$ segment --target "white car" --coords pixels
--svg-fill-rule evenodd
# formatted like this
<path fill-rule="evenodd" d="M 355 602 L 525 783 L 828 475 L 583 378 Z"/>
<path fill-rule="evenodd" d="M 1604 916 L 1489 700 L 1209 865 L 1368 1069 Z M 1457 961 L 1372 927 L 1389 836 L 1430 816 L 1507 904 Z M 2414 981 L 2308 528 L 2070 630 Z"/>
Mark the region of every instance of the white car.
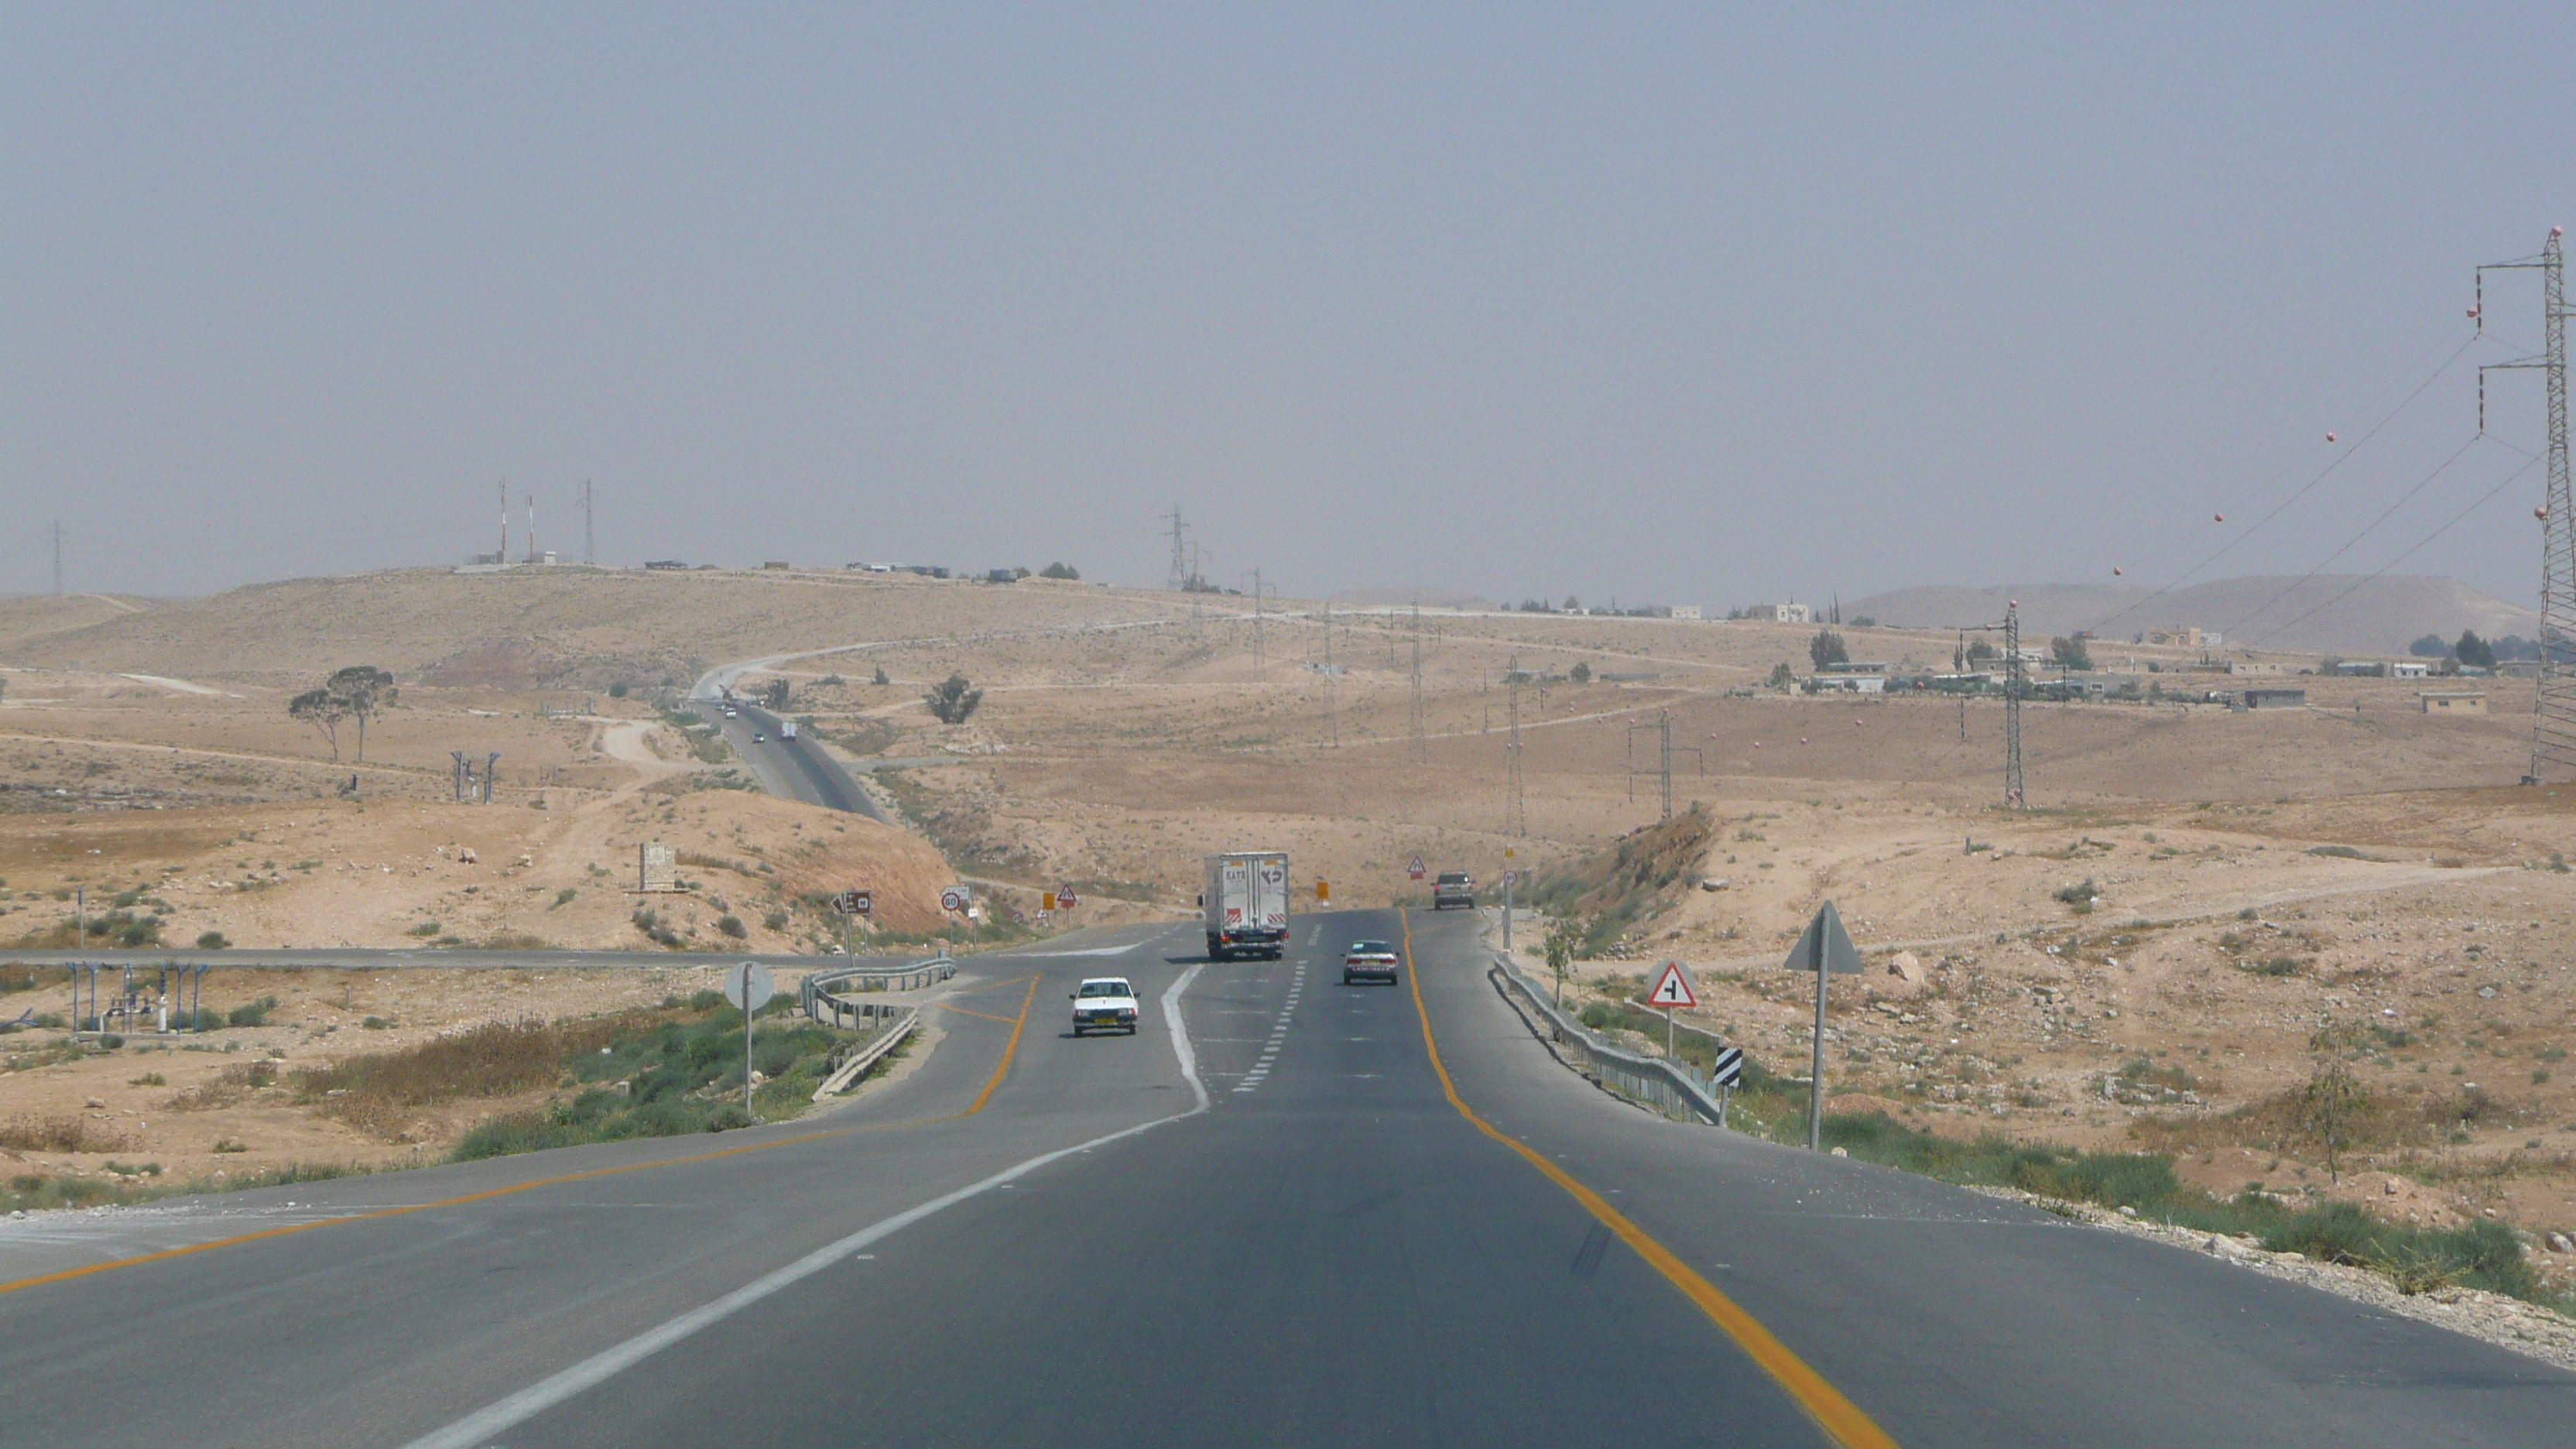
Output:
<path fill-rule="evenodd" d="M 1361 939 L 1353 943 L 1346 951 L 1343 963 L 1343 984 L 1347 986 L 1360 979 L 1381 980 L 1391 985 L 1399 982 L 1400 957 L 1390 942 Z"/>
<path fill-rule="evenodd" d="M 1093 1029 L 1123 1029 L 1128 1035 L 1136 1034 L 1139 1013 L 1138 1003 L 1131 983 L 1123 977 L 1086 978 L 1069 998 L 1075 1003 L 1072 1014 L 1074 1036 L 1081 1036 Z"/>

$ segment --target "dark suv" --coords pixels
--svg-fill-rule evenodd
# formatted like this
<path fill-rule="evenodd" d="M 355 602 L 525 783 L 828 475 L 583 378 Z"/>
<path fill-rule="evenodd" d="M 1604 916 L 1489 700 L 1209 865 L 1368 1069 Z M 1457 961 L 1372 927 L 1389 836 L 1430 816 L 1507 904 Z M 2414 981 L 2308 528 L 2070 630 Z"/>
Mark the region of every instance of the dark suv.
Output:
<path fill-rule="evenodd" d="M 1433 890 L 1433 909 L 1440 910 L 1456 906 L 1473 910 L 1477 905 L 1474 882 L 1468 872 L 1462 871 L 1444 871 L 1437 876 Z"/>

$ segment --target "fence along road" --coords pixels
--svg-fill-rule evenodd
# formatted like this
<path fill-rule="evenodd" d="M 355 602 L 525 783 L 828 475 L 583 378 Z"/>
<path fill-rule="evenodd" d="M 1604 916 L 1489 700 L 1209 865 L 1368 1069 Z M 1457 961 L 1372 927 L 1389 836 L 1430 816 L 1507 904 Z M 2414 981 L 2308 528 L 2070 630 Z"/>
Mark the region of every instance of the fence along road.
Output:
<path fill-rule="evenodd" d="M 0 1286 L 0 1378 L 14 1393 L 0 1442 L 398 1445 L 1692 1443 L 2517 1445 L 2564 1443 L 2576 1375 L 2192 1254 L 1874 1168 L 1650 1115 L 1587 1084 L 1552 1059 L 1496 991 L 1471 918 L 1415 915 L 1405 984 L 1341 988 L 1331 966 L 1349 939 L 1409 934 L 1387 911 L 1304 918 L 1285 961 L 1200 966 L 1187 928 L 1118 955 L 977 957 L 948 989 L 947 1041 L 907 1080 L 808 1123 L 267 1191 L 216 1202 L 241 1221 L 124 1228 L 120 1244 L 303 1223 L 306 1213 L 429 1206 L 26 1287 Z M 1083 975 L 1131 976 L 1147 1009 L 1138 1037 L 1070 1038 L 1064 996 Z M 105 1256 L 75 1232 L 20 1239 L 0 1224 L 0 1280 Z M 151 1344 L 155 1392 L 85 1413 L 132 1365 L 135 1344 Z M 902 1342 L 900 1375 L 853 1369 L 862 1345 Z M 1170 1017 L 1176 999 L 1201 1083 L 1184 1073 Z M 1224 1090 L 1267 1063 L 1258 1093 Z"/>

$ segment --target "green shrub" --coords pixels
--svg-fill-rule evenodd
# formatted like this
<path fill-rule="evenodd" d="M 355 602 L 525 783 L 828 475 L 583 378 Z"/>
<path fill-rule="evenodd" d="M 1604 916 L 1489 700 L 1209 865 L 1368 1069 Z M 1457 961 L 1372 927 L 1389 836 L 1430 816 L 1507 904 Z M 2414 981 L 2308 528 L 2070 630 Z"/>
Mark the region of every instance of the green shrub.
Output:
<path fill-rule="evenodd" d="M 226 1025 L 236 1028 L 255 1028 L 267 1025 L 267 1014 L 279 1005 L 278 999 L 272 995 L 247 1004 L 233 1008 L 227 1016 Z"/>
<path fill-rule="evenodd" d="M 228 948 L 231 943 L 219 930 L 208 930 L 198 936 L 195 943 L 198 948 L 204 950 L 218 950 Z"/>

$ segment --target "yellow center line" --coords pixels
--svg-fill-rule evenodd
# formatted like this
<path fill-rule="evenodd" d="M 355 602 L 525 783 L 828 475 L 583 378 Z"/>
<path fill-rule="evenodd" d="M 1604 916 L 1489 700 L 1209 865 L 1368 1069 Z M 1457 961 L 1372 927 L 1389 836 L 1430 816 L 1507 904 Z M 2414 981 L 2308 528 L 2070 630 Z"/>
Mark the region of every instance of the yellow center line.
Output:
<path fill-rule="evenodd" d="M 1032 971 L 1023 1004 L 1001 1058 L 992 1076 L 969 1108 L 958 1116 L 970 1117 L 981 1111 L 1006 1075 L 1013 1061 L 1042 974 Z"/>
<path fill-rule="evenodd" d="M 939 1009 L 993 1021 L 1006 1023 L 1015 1021 L 1014 1017 L 982 1012 L 943 1003 L 934 1002 L 929 1004 Z"/>
<path fill-rule="evenodd" d="M 542 1178 L 458 1196 L 287 1225 L 0 1283 L 1 1294 L 338 1225 L 390 1218 L 493 1199 L 541 1188 L 587 1181 L 639 1171 L 698 1163 L 863 1132 L 878 1132 L 961 1120 L 981 1111 L 1009 1069 L 1041 976 L 1032 972 L 1019 1017 L 991 1019 L 1013 1021 L 1013 1030 L 995 1071 L 968 1109 L 948 1116 L 905 1122 L 836 1128 L 674 1158 L 600 1168 Z"/>
<path fill-rule="evenodd" d="M 1489 1124 L 1463 1101 L 1443 1063 L 1421 993 L 1419 973 L 1412 958 L 1409 918 L 1400 916 L 1407 975 L 1430 1060 L 1450 1104 L 1481 1133 L 1511 1149 L 1581 1204 L 1590 1214 L 1666 1278 L 1777 1383 L 1844 1449 L 1898 1449 L 1894 1440 L 1751 1315 L 1599 1195 L 1536 1150 Z"/>

